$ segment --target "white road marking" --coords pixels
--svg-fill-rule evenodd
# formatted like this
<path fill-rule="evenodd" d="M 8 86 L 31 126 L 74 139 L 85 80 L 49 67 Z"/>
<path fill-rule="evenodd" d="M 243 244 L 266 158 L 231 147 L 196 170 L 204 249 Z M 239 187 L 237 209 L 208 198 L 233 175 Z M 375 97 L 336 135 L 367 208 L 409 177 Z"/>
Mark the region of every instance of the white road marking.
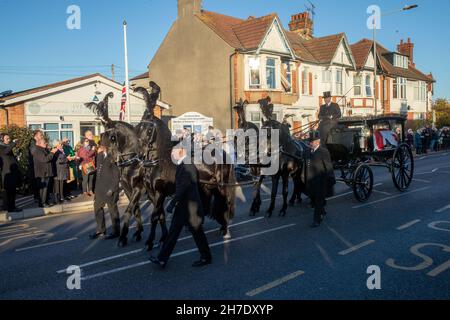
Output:
<path fill-rule="evenodd" d="M 427 273 L 427 275 L 431 277 L 435 277 L 439 275 L 441 273 L 445 271 L 450 268 L 450 260 L 448 261 L 434 269 Z"/>
<path fill-rule="evenodd" d="M 266 202 L 271 201 L 271 198 L 266 198 L 268 199 L 263 199 L 262 202 Z M 277 200 L 282 198 L 282 196 L 277 196 L 275 199 Z"/>
<path fill-rule="evenodd" d="M 305 272 L 300 270 L 286 276 L 276 280 L 272 282 L 253 290 L 246 293 L 247 296 L 252 297 L 257 295 L 274 288 L 294 279 L 304 274 Z"/>
<path fill-rule="evenodd" d="M 347 249 L 340 252 L 339 251 L 339 255 L 346 255 L 356 251 L 371 244 L 375 243 L 375 240 L 368 240 L 362 243 Z"/>
<path fill-rule="evenodd" d="M 422 221 L 419 219 L 415 220 L 414 220 L 403 225 L 397 228 L 398 231 L 404 230 Z"/>
<path fill-rule="evenodd" d="M 437 221 L 430 223 L 428 226 L 429 228 L 440 231 L 450 232 L 450 229 L 443 228 L 437 227 L 437 225 L 442 224 L 450 224 L 450 221 Z"/>
<path fill-rule="evenodd" d="M 266 219 L 263 217 L 260 217 L 244 221 L 234 224 L 233 224 L 228 227 L 233 227 L 241 225 L 246 224 L 257 221 L 264 219 Z M 206 231 L 205 230 L 205 234 L 207 234 L 220 231 L 220 228 L 217 228 L 212 230 Z M 189 236 L 181 238 L 177 241 L 181 241 L 192 238 L 192 236 Z"/>
<path fill-rule="evenodd" d="M 57 241 L 51 242 L 46 243 L 33 246 L 21 248 L 15 250 L 16 252 L 20 252 L 37 248 L 39 248 L 54 245 L 68 242 L 73 241 L 79 239 L 76 237 L 72 238 L 71 238 L 64 240 Z"/>
<path fill-rule="evenodd" d="M 437 213 L 441 213 L 450 209 L 450 204 L 446 206 L 435 211 Z"/>
<path fill-rule="evenodd" d="M 271 195 L 271 189 L 268 188 L 265 184 L 261 184 L 261 190 L 268 195 Z"/>
<path fill-rule="evenodd" d="M 325 223 L 325 225 L 336 237 L 348 247 L 350 248 L 354 246 L 353 245 L 352 243 L 348 241 L 334 229 L 330 227 Z"/>
<path fill-rule="evenodd" d="M 329 255 L 323 247 L 316 243 L 316 246 L 319 251 L 326 262 L 331 266 L 332 266 L 332 261 Z"/>
<path fill-rule="evenodd" d="M 373 192 L 389 196 L 393 195 L 391 194 L 393 193 L 383 192 L 385 191 L 375 190 L 374 188 Z"/>
<path fill-rule="evenodd" d="M 422 156 L 424 157 L 421 157 L 417 160 L 422 160 L 428 157 L 426 156 Z"/>
<path fill-rule="evenodd" d="M 400 194 L 388 197 L 374 201 L 360 205 L 352 207 L 353 209 L 357 209 L 365 207 L 378 203 L 390 200 L 397 198 L 414 193 L 426 190 L 432 188 L 430 187 L 425 187 L 423 188 L 417 189 L 409 192 L 405 192 Z"/>
<path fill-rule="evenodd" d="M 439 169 L 440 168 L 436 168 L 434 169 L 430 172 L 434 173 L 438 171 Z"/>
<path fill-rule="evenodd" d="M 10 238 L 0 243 L 0 247 L 5 245 L 8 244 L 14 240 L 16 240 L 33 236 L 35 236 L 39 237 L 38 240 L 42 235 L 50 237 L 54 235 L 53 234 L 44 232 L 39 232 L 41 233 L 35 233 L 26 235 L 22 235 L 14 237 L 15 238 Z"/>
<path fill-rule="evenodd" d="M 80 269 L 81 268 L 97 264 L 108 261 L 135 254 L 139 253 L 145 250 L 144 248 L 140 249 L 134 250 L 128 252 L 96 260 L 79 265 Z M 240 225 L 246 224 L 252 222 L 258 221 L 264 219 L 264 217 L 258 217 L 258 218 L 247 220 L 234 224 L 229 225 L 230 228 L 233 227 Z M 205 231 L 205 235 L 219 230 L 219 228 L 216 228 L 216 229 Z M 181 241 L 186 240 L 192 238 L 192 236 L 186 236 L 188 237 L 181 238 L 177 241 Z M 57 273 L 65 273 L 67 269 L 62 269 L 57 271 Z"/>
<path fill-rule="evenodd" d="M 412 178 L 413 181 L 427 183 L 431 183 L 431 181 L 423 179 L 414 178 L 413 180 Z"/>
<path fill-rule="evenodd" d="M 0 235 L 4 235 L 17 233 L 19 236 L 22 232 L 22 234 L 25 232 L 30 232 L 38 229 L 35 227 L 31 227 L 33 228 L 19 229 L 13 229 L 2 231 L 0 231 Z"/>
<path fill-rule="evenodd" d="M 22 237 L 35 235 L 36 234 L 44 232 L 40 230 L 36 231 L 33 231 L 29 230 L 32 232 L 25 233 L 21 233 L 4 236 L 0 237 L 0 240 L 11 238 L 17 237 L 20 236 Z"/>
<path fill-rule="evenodd" d="M 284 229 L 295 226 L 296 224 L 287 225 L 271 229 L 248 235 L 227 240 L 214 243 L 210 245 L 210 248 L 237 241 L 246 239 L 258 236 L 264 234 Z M 145 261 L 118 268 L 113 269 L 95 274 L 89 275 L 81 278 L 83 281 L 92 279 L 126 270 L 146 265 L 151 263 L 151 261 Z M 187 250 L 171 255 L 171 258 L 178 256 L 185 255 L 194 252 L 198 251 L 198 248 L 192 248 L 194 249 Z"/>

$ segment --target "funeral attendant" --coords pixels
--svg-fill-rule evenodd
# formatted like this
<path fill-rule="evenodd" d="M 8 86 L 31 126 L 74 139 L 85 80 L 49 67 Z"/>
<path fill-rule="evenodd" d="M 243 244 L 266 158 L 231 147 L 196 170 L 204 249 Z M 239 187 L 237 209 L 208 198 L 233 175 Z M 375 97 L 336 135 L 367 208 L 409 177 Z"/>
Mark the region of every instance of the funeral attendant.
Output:
<path fill-rule="evenodd" d="M 177 163 L 176 176 L 176 190 L 174 198 L 169 205 L 166 212 L 174 212 L 167 240 L 164 242 L 158 257 L 151 257 L 150 259 L 153 263 L 158 265 L 163 268 L 166 266 L 170 256 L 174 249 L 180 234 L 184 226 L 188 226 L 192 234 L 200 253 L 200 260 L 193 263 L 193 267 L 199 267 L 207 265 L 211 263 L 212 259 L 209 246 L 203 228 L 204 213 L 198 188 L 198 172 L 195 165 L 186 163 L 186 159 L 190 160 L 188 154 L 186 145 L 180 144 L 174 147 L 172 153 L 172 160 Z"/>
<path fill-rule="evenodd" d="M 96 232 L 89 238 L 94 239 L 105 236 L 108 239 L 114 239 L 119 237 L 120 233 L 120 220 L 118 207 L 119 195 L 119 190 L 120 172 L 106 146 L 101 146 L 98 148 L 97 165 L 97 174 L 95 186 L 96 194 L 95 192 L 94 207 L 96 226 Z M 111 217 L 112 230 L 111 234 L 106 235 L 105 216 L 104 207 L 107 206 Z"/>
<path fill-rule="evenodd" d="M 314 218 L 313 223 L 310 227 L 314 228 L 319 227 L 326 213 L 325 209 L 326 203 L 326 197 L 331 196 L 333 191 L 333 187 L 336 182 L 330 155 L 328 149 L 322 147 L 319 132 L 314 131 L 310 133 L 310 154 L 307 160 L 306 171 L 306 190 L 312 201 L 312 205 L 314 206 Z"/>
<path fill-rule="evenodd" d="M 2 183 L 4 191 L 3 204 L 4 210 L 11 212 L 18 212 L 23 211 L 16 207 L 15 199 L 16 197 L 16 189 L 19 185 L 20 177 L 20 173 L 18 163 L 16 158 L 13 152 L 13 148 L 16 146 L 16 141 L 12 141 L 9 135 L 5 134 L 0 142 L 0 155 L 2 163 Z"/>
<path fill-rule="evenodd" d="M 319 126 L 319 130 L 323 146 L 325 146 L 330 132 L 332 128 L 337 127 L 338 121 L 341 117 L 341 110 L 338 104 L 332 102 L 331 92 L 324 92 L 324 98 L 325 104 L 321 106 L 319 111 L 318 118 L 320 121 Z"/>

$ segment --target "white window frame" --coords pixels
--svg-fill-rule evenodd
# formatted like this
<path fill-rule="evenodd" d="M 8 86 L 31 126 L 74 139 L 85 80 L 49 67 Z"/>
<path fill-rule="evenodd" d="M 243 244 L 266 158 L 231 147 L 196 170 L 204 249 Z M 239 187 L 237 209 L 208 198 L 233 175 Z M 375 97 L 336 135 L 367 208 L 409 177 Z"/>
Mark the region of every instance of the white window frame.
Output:
<path fill-rule="evenodd" d="M 395 99 L 400 100 L 407 100 L 407 79 L 405 78 L 399 77 L 397 78 L 396 79 L 397 91 L 397 95 Z M 395 87 L 396 86 L 392 87 L 395 88 Z"/>
<path fill-rule="evenodd" d="M 269 56 L 265 58 L 265 80 L 266 88 L 269 90 L 275 90 L 279 88 L 278 83 L 277 68 L 278 64 L 277 62 L 277 58 Z M 274 74 L 274 87 L 270 87 L 268 81 L 269 81 L 268 72 L 269 74 L 268 70 L 269 68 L 273 70 Z M 274 64 L 273 66 L 269 66 L 268 63 L 269 60 L 273 60 Z"/>
<path fill-rule="evenodd" d="M 331 83 L 332 77 L 332 71 L 330 70 L 322 70 L 322 83 L 329 84 Z"/>
<path fill-rule="evenodd" d="M 247 59 L 247 64 L 248 72 L 247 70 L 248 78 L 248 86 L 249 90 L 258 90 L 262 88 L 262 80 L 261 61 L 261 56 L 248 56 Z M 259 82 L 257 83 L 252 83 L 252 71 L 258 72 L 259 77 Z M 251 60 L 259 61 L 259 68 L 252 69 L 250 61 L 253 61 Z"/>
<path fill-rule="evenodd" d="M 301 78 L 301 85 L 300 89 L 301 91 L 301 95 L 306 96 L 311 96 L 309 93 L 309 67 L 305 67 L 302 69 Z M 304 91 L 306 92 L 303 92 L 302 88 L 304 88 Z"/>
<path fill-rule="evenodd" d="M 343 70 L 337 69 L 335 71 L 335 95 L 338 96 L 342 96 L 343 94 L 343 74 L 344 74 Z M 340 82 L 338 82 L 338 73 L 340 73 Z"/>
<path fill-rule="evenodd" d="M 362 75 L 360 74 L 355 74 L 353 77 L 353 93 L 355 97 L 361 97 L 362 95 Z M 359 94 L 356 93 L 356 89 L 359 88 Z M 357 83 L 356 79 L 359 79 L 358 83 Z"/>
<path fill-rule="evenodd" d="M 364 78 L 365 92 L 366 97 L 373 97 L 372 82 L 372 80 L 370 75 L 366 75 Z"/>

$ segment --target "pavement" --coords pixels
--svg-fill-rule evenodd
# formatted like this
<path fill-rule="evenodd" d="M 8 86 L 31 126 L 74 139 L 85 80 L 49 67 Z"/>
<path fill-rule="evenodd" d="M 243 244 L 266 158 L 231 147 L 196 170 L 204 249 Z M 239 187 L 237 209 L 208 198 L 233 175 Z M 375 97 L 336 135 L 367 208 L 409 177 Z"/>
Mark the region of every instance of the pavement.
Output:
<path fill-rule="evenodd" d="M 289 208 L 285 219 L 275 215 L 268 220 L 262 212 L 254 218 L 249 216 L 252 188 L 242 187 L 237 206 L 237 214 L 231 226 L 231 240 L 224 240 L 218 233 L 218 224 L 208 219 L 204 225 L 213 256 L 213 264 L 199 269 L 190 266 L 198 257 L 197 249 L 189 234 L 183 232 L 166 269 L 160 271 L 147 260 L 150 254 L 143 250 L 144 243 L 129 242 L 129 247 L 118 248 L 115 241 L 100 240 L 92 241 L 87 237 L 96 228 L 92 211 L 49 216 L 0 224 L 0 299 L 181 299 L 198 300 L 221 299 L 246 300 L 285 299 L 289 300 L 318 299 L 433 299 L 450 299 L 450 155 L 446 153 L 417 157 L 413 184 L 407 192 L 401 193 L 394 188 L 389 171 L 384 168 L 374 168 L 375 190 L 370 200 L 363 204 L 356 201 L 347 186 L 338 183 L 335 196 L 328 200 L 328 214 L 321 228 L 311 230 L 313 211 L 304 204 Z M 81 269 L 80 289 L 71 289 L 76 282 L 77 273 L 67 272 L 70 265 Z M 142 205 L 146 221 L 144 238 L 148 236 L 148 219 L 151 207 L 146 201 Z M 263 209 L 268 207 L 270 184 L 263 188 Z M 151 254 L 157 254 L 157 248 Z"/>

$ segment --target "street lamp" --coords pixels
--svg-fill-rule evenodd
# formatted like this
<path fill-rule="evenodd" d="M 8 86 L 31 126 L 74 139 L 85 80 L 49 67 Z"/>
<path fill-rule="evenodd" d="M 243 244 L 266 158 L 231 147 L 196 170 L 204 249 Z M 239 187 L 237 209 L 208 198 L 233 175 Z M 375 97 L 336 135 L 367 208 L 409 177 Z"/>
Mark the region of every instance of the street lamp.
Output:
<path fill-rule="evenodd" d="M 377 29 L 376 23 L 377 19 L 374 15 L 373 22 L 373 44 L 374 48 L 373 52 L 374 60 L 374 101 L 375 115 L 377 115 L 377 92 L 376 88 L 377 78 L 377 56 L 376 35 L 376 27 Z M 396 13 L 410 10 L 414 9 L 418 7 L 418 5 L 408 5 L 402 8 L 402 9 L 389 12 L 385 14 L 380 14 L 380 17 L 383 16 L 391 15 Z M 380 90 L 381 88 L 381 82 L 380 84 Z M 384 114 L 384 109 L 383 112 Z"/>

